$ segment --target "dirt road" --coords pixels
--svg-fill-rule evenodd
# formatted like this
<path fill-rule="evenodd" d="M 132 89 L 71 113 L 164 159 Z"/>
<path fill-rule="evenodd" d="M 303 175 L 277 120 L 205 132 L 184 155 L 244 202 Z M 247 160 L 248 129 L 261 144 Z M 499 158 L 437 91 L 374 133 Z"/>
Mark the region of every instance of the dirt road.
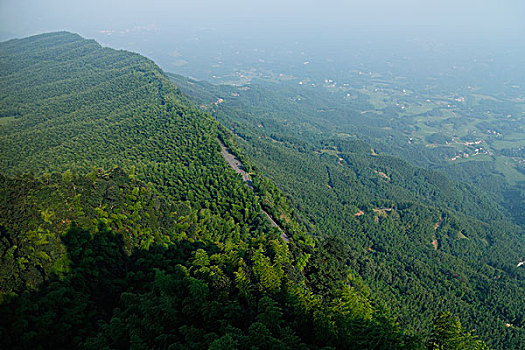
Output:
<path fill-rule="evenodd" d="M 221 146 L 221 153 L 226 162 L 227 162 L 234 171 L 242 175 L 242 177 L 248 188 L 253 189 L 252 182 L 250 176 L 247 172 L 246 169 L 238 159 L 232 154 L 230 149 L 219 139 L 219 142 Z M 267 217 L 270 222 L 271 226 L 278 228 L 281 232 L 281 237 L 283 241 L 288 242 L 289 240 L 288 236 L 286 235 L 284 231 L 267 212 L 262 209 L 261 208 L 261 212 Z"/>

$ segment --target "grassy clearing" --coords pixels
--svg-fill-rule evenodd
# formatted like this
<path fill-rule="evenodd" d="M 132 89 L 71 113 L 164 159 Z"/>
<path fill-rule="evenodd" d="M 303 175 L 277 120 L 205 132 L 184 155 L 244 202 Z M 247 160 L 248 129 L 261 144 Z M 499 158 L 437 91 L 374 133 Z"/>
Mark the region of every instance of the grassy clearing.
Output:
<path fill-rule="evenodd" d="M 496 140 L 491 143 L 492 147 L 495 149 L 499 150 L 513 148 L 517 148 L 525 146 L 525 141 L 523 140 Z"/>
<path fill-rule="evenodd" d="M 8 124 L 10 122 L 15 120 L 15 117 L 10 116 L 8 117 L 1 117 L 0 120 L 0 126 Z"/>
<path fill-rule="evenodd" d="M 510 184 L 514 185 L 521 181 L 525 181 L 525 175 L 519 172 L 515 167 L 515 162 L 511 158 L 505 157 L 499 157 L 495 159 L 496 164 L 496 168 L 503 174 L 505 178 Z"/>
<path fill-rule="evenodd" d="M 487 100 L 500 102 L 501 100 L 496 98 L 492 96 L 479 94 L 471 94 L 470 96 L 476 99 L 476 102 L 478 102 L 482 100 Z"/>

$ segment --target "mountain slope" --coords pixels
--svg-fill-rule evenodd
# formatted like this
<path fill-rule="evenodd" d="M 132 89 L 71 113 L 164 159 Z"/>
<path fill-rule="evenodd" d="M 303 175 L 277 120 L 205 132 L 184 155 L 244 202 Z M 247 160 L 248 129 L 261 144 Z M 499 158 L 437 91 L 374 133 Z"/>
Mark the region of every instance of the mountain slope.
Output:
<path fill-rule="evenodd" d="M 1 85 L 0 106 L 0 172 L 7 175 L 0 176 L 0 259 L 1 305 L 0 335 L 4 346 L 15 349 L 38 348 L 213 348 L 280 348 L 284 349 L 353 348 L 422 348 L 425 335 L 418 338 L 408 336 L 369 300 L 370 293 L 364 282 L 350 272 L 336 240 L 317 241 L 306 235 L 291 215 L 286 216 L 289 242 L 282 241 L 279 231 L 261 214 L 260 197 L 269 212 L 287 213 L 283 195 L 266 181 L 269 192 L 258 198 L 223 160 L 218 137 L 230 145 L 230 136 L 214 119 L 196 109 L 151 61 L 132 53 L 108 49 L 64 31 L 11 41 L 0 44 Z M 456 334 L 474 347 L 481 344 L 458 328 Z"/>
<path fill-rule="evenodd" d="M 306 112 L 299 101 L 289 100 L 286 86 L 273 85 L 271 89 L 256 85 L 241 86 L 216 86 L 174 75 L 169 76 L 180 88 L 237 135 L 237 142 L 251 160 L 256 171 L 268 177 L 289 196 L 297 216 L 308 230 L 322 237 L 342 237 L 348 246 L 350 265 L 371 287 L 374 297 L 392 311 L 403 328 L 415 333 L 427 332 L 432 326 L 433 320 L 440 311 L 451 310 L 493 347 L 503 349 L 525 347 L 525 334 L 523 330 L 525 271 L 515 267 L 525 253 L 522 228 L 515 225 L 490 195 L 472 185 L 452 181 L 441 173 L 416 167 L 400 159 L 375 151 L 357 136 L 327 132 L 314 114 L 303 116 Z"/>

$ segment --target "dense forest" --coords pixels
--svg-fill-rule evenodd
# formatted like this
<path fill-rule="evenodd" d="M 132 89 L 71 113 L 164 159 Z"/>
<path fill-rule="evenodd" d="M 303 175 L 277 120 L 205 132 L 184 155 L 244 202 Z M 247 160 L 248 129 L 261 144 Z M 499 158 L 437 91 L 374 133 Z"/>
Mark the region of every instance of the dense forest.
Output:
<path fill-rule="evenodd" d="M 311 118 L 302 121 L 293 102 L 285 102 L 276 92 L 260 87 L 214 86 L 163 73 L 153 62 L 137 54 L 110 49 L 71 33 L 59 32 L 0 43 L 0 313 L 0 337 L 4 347 L 18 349 L 36 348 L 307 349 L 472 349 L 525 347 L 524 274 L 515 264 L 525 253 L 520 228 L 511 222 L 492 194 L 385 154 L 357 138 L 323 133 Z M 223 161 L 219 139 L 231 149 L 251 175 L 253 190 Z M 282 240 L 280 229 L 271 225 L 261 208 L 279 223 L 289 240 Z"/>
<path fill-rule="evenodd" d="M 426 348 L 483 349 L 486 345 L 462 325 L 452 309 L 435 314 L 432 327 L 416 334 L 401 326 L 360 274 L 355 262 L 362 258 L 340 236 L 318 236 L 309 231 L 310 222 L 297 213 L 281 190 L 258 173 L 231 133 L 210 116 L 196 108 L 153 62 L 136 54 L 108 49 L 74 34 L 60 32 L 5 42 L 0 45 L 0 257 L 0 335 L 2 347 L 16 349 L 78 348 L 95 349 L 125 348 L 144 349 L 333 349 L 337 348 L 374 349 L 421 349 Z M 252 172 L 254 191 L 222 159 L 219 138 L 231 148 Z M 288 241 L 282 240 L 279 229 L 271 226 L 261 207 L 271 214 L 286 231 Z"/>
<path fill-rule="evenodd" d="M 418 167 L 372 147 L 358 138 L 362 129 L 356 128 L 355 135 L 331 132 L 326 126 L 331 120 L 317 117 L 305 107 L 283 85 L 218 86 L 170 74 L 171 79 L 204 110 L 209 112 L 237 135 L 236 140 L 245 157 L 250 159 L 255 173 L 268 178 L 287 195 L 296 218 L 316 237 L 338 237 L 343 240 L 349 252 L 349 266 L 370 286 L 374 303 L 388 309 L 403 329 L 412 334 L 430 332 L 437 314 L 445 310 L 454 312 L 493 348 L 521 348 L 525 346 L 524 320 L 525 286 L 524 270 L 515 266 L 524 257 L 523 228 L 515 224 L 516 220 L 502 205 L 495 194 L 470 183 L 454 181 L 441 172 Z"/>
<path fill-rule="evenodd" d="M 477 71 L 479 67 L 457 80 L 448 80 L 449 75 L 457 74 L 435 66 L 428 74 L 403 72 L 403 68 L 381 68 L 378 62 L 369 66 L 366 75 L 363 68 L 344 70 L 355 66 L 339 62 L 333 65 L 305 68 L 289 67 L 287 80 L 277 82 L 260 79 L 248 86 L 215 86 L 208 84 L 198 92 L 199 98 L 221 98 L 228 105 L 257 113 L 258 123 L 267 133 L 294 136 L 295 141 L 307 139 L 316 143 L 329 138 L 357 138 L 369 144 L 379 153 L 396 156 L 418 166 L 441 171 L 451 178 L 476 185 L 491 195 L 491 201 L 503 206 L 514 223 L 525 225 L 523 214 L 525 180 L 523 152 L 525 105 L 516 88 L 503 84 L 495 90 L 495 85 L 487 84 L 488 74 Z M 186 84 L 182 79 L 186 92 L 199 87 Z M 476 86 L 465 86 L 465 81 L 477 81 Z M 233 126 L 247 116 L 240 116 Z"/>

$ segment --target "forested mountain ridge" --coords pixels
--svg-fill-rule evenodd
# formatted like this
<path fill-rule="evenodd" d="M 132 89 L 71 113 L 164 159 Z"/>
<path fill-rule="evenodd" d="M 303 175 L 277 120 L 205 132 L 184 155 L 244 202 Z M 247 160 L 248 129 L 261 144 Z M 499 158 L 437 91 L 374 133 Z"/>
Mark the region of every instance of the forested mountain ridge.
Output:
<path fill-rule="evenodd" d="M 13 173 L 30 171 L 39 173 L 51 169 L 56 170 L 81 168 L 85 166 L 82 161 L 97 159 L 100 166 L 113 166 L 117 161 L 121 162 L 140 157 L 145 153 L 140 151 L 153 147 L 141 134 L 151 136 L 158 132 L 146 124 L 139 134 L 133 128 L 141 125 L 141 119 L 148 113 L 164 113 L 168 111 L 183 114 L 181 101 L 184 99 L 174 85 L 168 84 L 159 68 L 152 62 L 136 54 L 121 52 L 102 47 L 93 41 L 88 41 L 76 35 L 59 33 L 47 36 L 10 41 L 2 45 L 1 115 L 8 118 L 2 129 L 2 149 L 1 164 L 4 172 Z M 136 148 L 129 148 L 104 134 L 109 130 L 129 143 L 137 144 Z M 158 122 L 166 124 L 157 126 L 169 127 L 176 120 L 158 117 Z M 208 129 L 214 125 L 202 116 L 202 123 L 208 123 Z M 144 105 L 152 105 L 153 110 L 144 110 Z M 184 135 L 185 130 L 181 128 L 179 138 Z"/>
<path fill-rule="evenodd" d="M 372 149 L 370 145 L 360 140 L 358 129 L 355 135 L 333 133 L 322 125 L 323 120 L 307 113 L 299 97 L 290 99 L 287 86 L 273 85 L 219 86 L 170 74 L 170 78 L 204 110 L 208 111 L 238 136 L 237 140 L 258 172 L 268 177 L 287 194 L 294 209 L 310 231 L 322 236 L 338 236 L 345 240 L 350 251 L 350 265 L 372 287 L 373 296 L 384 302 L 405 329 L 419 332 L 432 326 L 433 315 L 441 309 L 453 310 L 491 346 L 502 349 L 523 347 L 525 339 L 523 331 L 524 309 L 524 271 L 515 266 L 525 254 L 522 227 L 515 225 L 493 196 L 472 185 L 451 180 L 442 173 L 417 167 L 400 159 Z"/>
<path fill-rule="evenodd" d="M 11 41 L 0 44 L 1 87 L 0 92 L 0 174 L 0 218 L 1 340 L 7 348 L 75 348 L 98 349 L 121 348 L 221 349 L 422 348 L 454 343 L 457 348 L 483 349 L 484 345 L 465 331 L 455 317 L 445 313 L 436 318 L 436 329 L 410 337 L 374 302 L 368 286 L 348 267 L 350 253 L 338 237 L 319 239 L 307 235 L 281 192 L 269 180 L 254 174 L 255 194 L 222 159 L 218 137 L 243 156 L 228 131 L 208 115 L 196 109 L 152 62 L 136 54 L 109 49 L 65 31 Z M 261 205 L 281 223 L 291 241 L 285 243 L 260 210 Z"/>

